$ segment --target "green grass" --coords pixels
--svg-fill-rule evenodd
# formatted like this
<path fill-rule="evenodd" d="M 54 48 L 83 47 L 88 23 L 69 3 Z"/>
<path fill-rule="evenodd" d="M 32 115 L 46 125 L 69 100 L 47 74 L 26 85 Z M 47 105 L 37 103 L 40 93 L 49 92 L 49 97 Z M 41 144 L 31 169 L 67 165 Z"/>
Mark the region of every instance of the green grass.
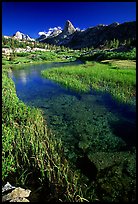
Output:
<path fill-rule="evenodd" d="M 128 60 L 136 60 L 136 48 L 134 48 L 129 51 L 124 52 L 108 51 L 104 50 L 100 50 L 96 52 L 93 52 L 90 54 L 80 56 L 79 59 L 83 61 L 94 61 L 92 60 L 100 61 L 109 59 L 113 59 Z"/>
<path fill-rule="evenodd" d="M 86 64 L 68 67 L 55 68 L 49 69 L 42 71 L 42 75 L 57 82 L 67 87 L 77 91 L 81 91 L 85 92 L 89 91 L 91 87 L 96 90 L 101 91 L 105 91 L 111 93 L 111 95 L 120 101 L 123 102 L 131 103 L 132 99 L 135 97 L 136 93 L 136 70 L 130 67 L 127 69 L 122 69 L 122 67 L 105 64 L 98 63 L 94 62 L 87 62 Z"/>
<path fill-rule="evenodd" d="M 23 102 L 19 100 L 16 94 L 15 86 L 12 80 L 8 78 L 7 74 L 4 71 L 2 74 L 2 179 L 3 183 L 9 182 L 17 186 L 24 186 L 30 188 L 32 181 L 38 182 L 40 186 L 44 185 L 44 189 L 49 188 L 55 189 L 51 192 L 50 190 L 49 200 L 53 199 L 57 201 L 59 200 L 66 201 L 81 201 L 85 200 L 84 196 L 86 196 L 87 189 L 85 189 L 85 183 L 81 181 L 83 179 L 79 172 L 73 169 L 69 163 L 66 159 L 64 155 L 64 150 L 61 141 L 56 139 L 49 128 L 47 126 L 46 122 L 43 118 L 42 113 L 39 109 L 33 108 L 26 106 Z"/>
<path fill-rule="evenodd" d="M 130 68 L 135 70 L 136 68 L 136 60 L 119 60 L 113 59 L 115 60 L 111 59 L 113 60 L 105 60 L 101 61 L 101 63 L 106 64 L 108 64 L 115 68 L 118 68 L 116 67 L 124 69 L 129 69 Z"/>
<path fill-rule="evenodd" d="M 17 65 L 23 65 L 32 63 L 36 64 L 34 63 L 52 62 L 58 62 L 69 61 L 73 61 L 77 58 L 74 55 L 74 53 L 68 53 L 64 52 L 60 53 L 56 53 L 56 51 L 34 51 L 36 52 L 26 53 L 16 53 L 12 60 L 11 60 L 5 56 L 3 56 L 2 61 L 2 65 L 6 66 L 7 65 L 12 65 L 10 66 Z M 68 56 L 72 58 L 67 58 L 64 56 L 68 55 Z"/>
<path fill-rule="evenodd" d="M 10 69 L 19 69 L 26 66 L 28 67 L 29 64 L 33 65 L 34 64 L 38 64 L 54 62 L 68 62 L 71 60 L 69 59 L 65 59 L 63 58 L 63 54 L 61 55 L 56 54 L 53 52 L 48 52 L 50 51 L 45 52 L 41 51 L 35 51 L 37 52 L 29 53 L 17 53 L 17 56 L 12 59 L 14 60 L 10 60 L 4 56 L 2 58 L 2 66 L 3 72 L 5 69 L 5 71 L 9 69 L 10 66 Z M 71 61 L 75 60 L 77 58 L 72 58 Z"/>

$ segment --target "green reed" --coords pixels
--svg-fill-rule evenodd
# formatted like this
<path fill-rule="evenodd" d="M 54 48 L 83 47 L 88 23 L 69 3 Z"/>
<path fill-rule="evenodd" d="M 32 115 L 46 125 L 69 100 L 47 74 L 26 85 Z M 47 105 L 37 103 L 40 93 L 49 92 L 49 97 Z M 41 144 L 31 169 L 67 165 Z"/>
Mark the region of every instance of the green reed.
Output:
<path fill-rule="evenodd" d="M 45 121 L 42 116 L 42 112 L 38 109 L 29 107 L 19 100 L 16 94 L 15 86 L 12 80 L 8 78 L 7 74 L 3 72 L 2 79 L 2 179 L 3 183 L 11 179 L 16 181 L 16 185 L 29 186 L 31 181 L 30 182 L 30 178 L 40 181 L 41 185 L 47 181 L 47 185 L 49 188 L 54 187 L 49 199 L 55 199 L 58 201 L 86 201 L 86 192 L 87 192 L 85 184 L 81 182 L 82 177 L 78 171 L 76 171 L 66 159 L 64 155 L 64 150 L 61 141 L 56 139 L 55 137 L 47 126 Z M 37 174 L 38 177 L 32 176 Z"/>
<path fill-rule="evenodd" d="M 81 91 L 85 92 L 89 91 L 91 87 L 96 90 L 101 91 L 106 91 L 112 94 L 112 96 L 122 102 L 126 102 L 131 103 L 131 99 L 135 97 L 136 91 L 136 69 L 131 69 L 131 67 L 126 69 L 121 68 L 116 66 L 116 67 L 111 65 L 93 62 L 87 62 L 86 64 L 74 66 L 69 66 L 65 67 L 48 69 L 43 71 L 42 70 L 42 75 L 57 82 L 58 82 L 67 87 L 77 91 Z M 127 64 L 127 59 L 126 62 Z"/>

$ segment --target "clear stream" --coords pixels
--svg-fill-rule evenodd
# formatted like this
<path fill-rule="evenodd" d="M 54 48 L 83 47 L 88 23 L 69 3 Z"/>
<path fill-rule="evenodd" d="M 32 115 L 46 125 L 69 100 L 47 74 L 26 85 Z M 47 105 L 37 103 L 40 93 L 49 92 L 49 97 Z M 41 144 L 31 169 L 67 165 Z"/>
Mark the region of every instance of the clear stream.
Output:
<path fill-rule="evenodd" d="M 117 158 L 121 158 L 121 162 L 129 157 L 130 165 L 134 175 L 135 167 L 134 156 L 128 155 L 127 154 L 134 151 L 136 144 L 136 107 L 122 104 L 120 104 L 116 101 L 107 93 L 98 92 L 91 89 L 91 91 L 87 93 L 78 93 L 63 87 L 56 83 L 41 76 L 41 70 L 54 67 L 78 64 L 81 62 L 72 62 L 68 63 L 53 63 L 37 65 L 30 65 L 27 67 L 9 72 L 9 76 L 13 79 L 16 87 L 16 91 L 18 98 L 28 105 L 43 109 L 44 116 L 56 137 L 61 138 L 65 149 L 66 156 L 73 162 L 75 162 L 77 157 L 82 155 L 86 152 L 89 157 L 100 170 L 103 169 L 107 159 L 109 163 L 113 163 Z M 99 157 L 104 162 L 103 166 L 98 167 L 99 163 L 97 163 Z M 124 175 L 130 178 L 130 181 L 135 180 L 126 174 Z M 114 155 L 112 162 L 110 161 L 113 155 Z"/>

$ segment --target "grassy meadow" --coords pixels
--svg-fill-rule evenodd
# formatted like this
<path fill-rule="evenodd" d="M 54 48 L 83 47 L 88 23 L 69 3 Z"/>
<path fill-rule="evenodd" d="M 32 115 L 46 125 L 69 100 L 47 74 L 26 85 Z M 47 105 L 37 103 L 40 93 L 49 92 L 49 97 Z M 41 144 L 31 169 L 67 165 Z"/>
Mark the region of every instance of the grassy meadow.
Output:
<path fill-rule="evenodd" d="M 9 66 L 14 67 L 18 67 L 16 66 L 17 64 L 19 68 L 19 65 L 34 64 L 40 63 L 53 62 L 63 62 L 73 61 L 79 56 L 79 52 L 75 52 L 75 53 L 71 51 L 70 52 L 66 52 L 60 51 L 61 52 L 53 51 L 35 51 L 33 52 L 27 52 L 15 53 L 14 55 L 8 56 L 3 56 L 2 59 L 2 65 L 4 66 L 8 65 L 7 66 L 11 65 Z"/>
<path fill-rule="evenodd" d="M 58 82 L 67 87 L 80 92 L 86 92 L 90 91 L 91 88 L 96 90 L 99 91 L 105 91 L 111 93 L 112 96 L 122 102 L 131 102 L 136 95 L 136 65 L 135 61 L 124 60 L 122 63 L 118 60 L 112 60 L 109 62 L 108 60 L 108 63 L 104 61 L 102 63 L 94 62 L 87 62 L 84 64 L 79 65 L 75 66 L 71 66 L 58 68 L 49 69 L 42 71 L 42 75 L 57 82 Z"/>
<path fill-rule="evenodd" d="M 79 60 L 80 52 L 42 52 L 38 51 L 33 53 L 17 53 L 12 59 L 5 56 L 2 59 L 2 185 L 4 185 L 8 180 L 12 185 L 38 189 L 46 189 L 47 193 L 44 199 L 45 201 L 76 202 L 95 201 L 99 198 L 95 197 L 95 196 L 93 187 L 89 188 L 86 177 L 81 174 L 80 171 L 67 161 L 64 152 L 64 148 L 61 140 L 58 140 L 47 125 L 47 121 L 43 117 L 43 112 L 39 109 L 34 108 L 27 106 L 17 97 L 14 82 L 8 77 L 7 72 L 10 68 L 17 69 L 21 68 L 25 64 L 65 61 L 72 61 L 78 58 Z M 132 103 L 135 98 L 136 92 L 136 62 L 131 60 L 102 59 L 101 63 L 93 61 L 87 61 L 83 64 L 80 65 L 49 69 L 42 71 L 42 75 L 78 92 L 88 92 L 91 88 L 98 91 L 104 91 L 108 92 L 119 101 L 123 102 Z M 37 191 L 41 194 L 40 190 Z"/>

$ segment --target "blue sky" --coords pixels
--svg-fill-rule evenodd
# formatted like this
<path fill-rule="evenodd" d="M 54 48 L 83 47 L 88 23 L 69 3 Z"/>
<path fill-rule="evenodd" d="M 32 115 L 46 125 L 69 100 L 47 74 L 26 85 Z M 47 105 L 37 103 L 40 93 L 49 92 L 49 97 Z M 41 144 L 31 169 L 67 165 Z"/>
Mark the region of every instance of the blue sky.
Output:
<path fill-rule="evenodd" d="M 85 29 L 89 27 L 95 26 L 99 24 L 104 24 L 108 25 L 114 22 L 118 22 L 121 23 L 129 21 L 136 21 L 136 2 L 2 2 L 2 35 L 12 36 L 15 32 L 19 31 L 29 35 L 30 37 L 35 38 L 39 37 L 38 33 L 41 31 L 47 32 L 49 28 L 52 28 L 60 26 L 63 30 L 66 20 L 70 20 L 75 27 L 79 27 L 81 29 Z"/>

